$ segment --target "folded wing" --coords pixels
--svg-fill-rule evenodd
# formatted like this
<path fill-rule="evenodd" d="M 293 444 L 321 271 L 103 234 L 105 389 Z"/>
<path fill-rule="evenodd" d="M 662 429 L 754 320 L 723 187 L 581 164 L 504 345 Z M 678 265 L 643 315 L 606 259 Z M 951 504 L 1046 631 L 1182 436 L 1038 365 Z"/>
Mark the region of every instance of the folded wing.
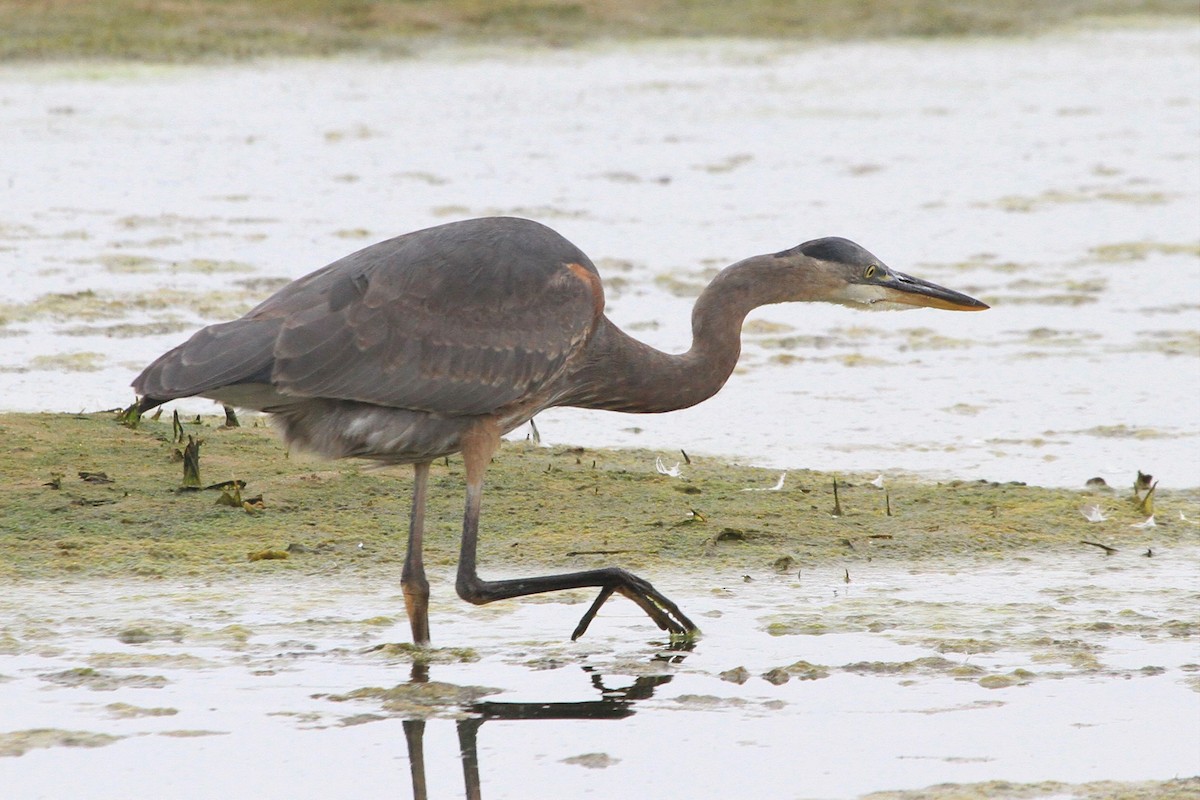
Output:
<path fill-rule="evenodd" d="M 493 218 L 439 226 L 373 245 L 290 284 L 239 320 L 207 327 L 150 365 L 133 384 L 148 407 L 171 398 L 194 395 L 256 398 L 245 404 L 261 407 L 295 398 L 333 398 L 454 415 L 485 414 L 532 396 L 548 385 L 591 333 L 603 307 L 594 268 L 584 254 L 549 228 L 524 220 Z"/>

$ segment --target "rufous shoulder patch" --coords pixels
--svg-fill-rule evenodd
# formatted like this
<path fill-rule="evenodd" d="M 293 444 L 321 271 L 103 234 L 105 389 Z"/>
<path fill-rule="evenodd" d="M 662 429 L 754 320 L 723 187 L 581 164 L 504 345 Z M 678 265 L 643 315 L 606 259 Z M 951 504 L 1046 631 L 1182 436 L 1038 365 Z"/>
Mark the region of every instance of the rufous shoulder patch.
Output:
<path fill-rule="evenodd" d="M 603 312 L 605 305 L 604 292 L 599 276 L 579 263 L 570 262 L 565 265 L 576 278 L 586 284 L 593 297 L 593 301 L 595 316 L 599 317 Z"/>

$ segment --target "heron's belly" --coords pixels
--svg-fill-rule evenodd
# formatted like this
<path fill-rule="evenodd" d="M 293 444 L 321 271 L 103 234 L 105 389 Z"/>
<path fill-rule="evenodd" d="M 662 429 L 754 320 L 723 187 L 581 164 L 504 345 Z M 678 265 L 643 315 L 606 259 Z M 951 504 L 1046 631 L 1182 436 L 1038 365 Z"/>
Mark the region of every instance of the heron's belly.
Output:
<path fill-rule="evenodd" d="M 331 459 L 353 457 L 395 464 L 424 462 L 457 452 L 461 449 L 461 437 L 480 418 L 476 417 L 445 417 L 430 412 L 386 407 L 357 402 L 318 398 L 299 401 L 280 407 L 266 409 L 279 426 L 288 445 Z M 529 419 L 531 415 L 505 414 L 497 419 L 502 433 L 506 433 Z"/>

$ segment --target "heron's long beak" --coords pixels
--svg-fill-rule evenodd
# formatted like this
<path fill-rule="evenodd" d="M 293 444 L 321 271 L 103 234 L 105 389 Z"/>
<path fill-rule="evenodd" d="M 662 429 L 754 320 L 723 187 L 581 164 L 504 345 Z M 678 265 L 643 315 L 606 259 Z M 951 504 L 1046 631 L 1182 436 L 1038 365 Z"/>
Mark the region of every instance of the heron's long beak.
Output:
<path fill-rule="evenodd" d="M 969 296 L 899 272 L 893 272 L 894 279 L 881 286 L 884 296 L 883 301 L 921 307 L 928 307 L 959 311 L 974 311 L 987 310 L 989 306 Z"/>

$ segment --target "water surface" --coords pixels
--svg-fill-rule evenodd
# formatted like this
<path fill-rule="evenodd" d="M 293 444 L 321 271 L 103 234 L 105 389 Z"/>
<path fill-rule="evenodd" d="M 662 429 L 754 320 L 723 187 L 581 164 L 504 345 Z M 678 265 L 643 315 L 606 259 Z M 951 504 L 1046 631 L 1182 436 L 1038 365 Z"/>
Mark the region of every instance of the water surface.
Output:
<path fill-rule="evenodd" d="M 432 628 L 438 650 L 425 670 L 412 670 L 407 628 L 395 577 L 385 570 L 253 581 L 22 582 L 0 597 L 0 693 L 6 706 L 0 740 L 0 780 L 15 797 L 330 797 L 352 784 L 358 797 L 411 796 L 413 759 L 423 766 L 429 798 L 463 796 L 463 742 L 472 746 L 483 798 L 664 796 L 737 797 L 751 780 L 759 797 L 836 798 L 944 783 L 1163 780 L 1200 773 L 1200 680 L 1196 643 L 1200 552 L 1186 548 L 1139 554 L 1016 557 L 1007 562 L 954 560 L 922 565 L 860 561 L 788 575 L 661 575 L 657 583 L 698 620 L 705 634 L 689 648 L 671 647 L 628 601 L 611 600 L 582 641 L 566 640 L 591 595 L 580 594 L 472 608 L 453 599 L 449 576 L 435 576 Z"/>

